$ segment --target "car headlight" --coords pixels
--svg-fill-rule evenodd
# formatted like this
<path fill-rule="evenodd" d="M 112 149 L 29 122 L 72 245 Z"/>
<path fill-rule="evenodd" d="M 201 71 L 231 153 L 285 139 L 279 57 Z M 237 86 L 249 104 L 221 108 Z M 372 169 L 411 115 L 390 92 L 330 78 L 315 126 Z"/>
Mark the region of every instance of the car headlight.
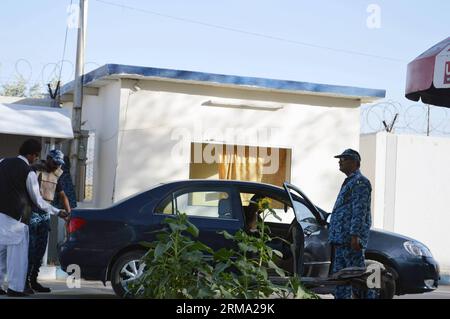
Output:
<path fill-rule="evenodd" d="M 414 256 L 423 257 L 432 257 L 432 255 L 429 249 L 424 245 L 418 242 L 412 241 L 405 241 L 403 245 L 406 251 L 412 255 Z"/>

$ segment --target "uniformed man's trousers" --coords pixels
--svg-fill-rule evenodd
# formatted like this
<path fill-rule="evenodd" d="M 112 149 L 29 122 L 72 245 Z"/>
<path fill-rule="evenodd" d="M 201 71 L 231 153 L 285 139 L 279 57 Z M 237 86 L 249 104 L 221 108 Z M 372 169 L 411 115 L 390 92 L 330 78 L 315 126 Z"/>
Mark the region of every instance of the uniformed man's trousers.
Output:
<path fill-rule="evenodd" d="M 362 250 L 357 251 L 347 246 L 335 246 L 334 252 L 333 267 L 333 273 L 337 272 L 342 269 L 349 267 L 365 267 L 364 251 Z M 336 287 L 335 294 L 335 299 L 352 299 L 352 295 L 361 296 L 366 294 L 356 288 L 352 288 L 349 284 L 345 286 L 341 285 Z M 366 297 L 371 299 L 376 298 L 375 292 L 370 289 L 366 296 Z"/>
<path fill-rule="evenodd" d="M 48 234 L 50 229 L 50 225 L 49 216 L 33 213 L 32 217 L 30 221 L 29 229 L 30 239 L 28 257 L 28 276 L 30 280 L 36 279 L 38 275 L 40 266 L 42 265 L 42 260 L 46 250 L 48 239 Z"/>

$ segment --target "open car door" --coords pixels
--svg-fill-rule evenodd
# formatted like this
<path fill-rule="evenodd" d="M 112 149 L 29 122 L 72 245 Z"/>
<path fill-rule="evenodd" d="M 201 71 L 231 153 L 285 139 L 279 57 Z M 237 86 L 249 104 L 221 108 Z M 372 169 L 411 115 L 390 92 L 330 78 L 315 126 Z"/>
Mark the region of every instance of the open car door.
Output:
<path fill-rule="evenodd" d="M 318 256 L 312 256 L 305 249 L 305 240 L 309 240 L 310 244 L 312 239 L 318 241 L 314 244 L 315 250 L 315 255 L 319 255 L 322 256 L 321 262 L 323 263 L 325 260 L 329 261 L 329 254 L 326 247 L 327 243 L 321 237 L 321 240 L 315 239 L 313 234 L 317 234 L 324 230 L 324 226 L 326 223 L 322 218 L 318 210 L 304 193 L 300 189 L 293 185 L 285 182 L 283 186 L 291 203 L 295 216 L 295 221 L 291 224 L 290 233 L 292 237 L 292 252 L 294 256 L 294 271 L 299 277 L 303 275 L 310 276 L 308 269 L 312 263 L 311 257 L 314 259 Z"/>

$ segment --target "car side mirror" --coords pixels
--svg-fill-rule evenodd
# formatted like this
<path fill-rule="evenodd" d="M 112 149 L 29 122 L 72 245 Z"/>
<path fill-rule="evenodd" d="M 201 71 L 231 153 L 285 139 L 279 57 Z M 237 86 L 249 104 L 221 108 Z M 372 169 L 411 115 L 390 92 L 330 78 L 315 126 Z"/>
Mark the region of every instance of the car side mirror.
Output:
<path fill-rule="evenodd" d="M 311 235 L 316 232 L 320 231 L 321 228 L 317 225 L 308 225 L 308 226 L 304 228 L 304 231 L 305 235 L 309 237 Z"/>

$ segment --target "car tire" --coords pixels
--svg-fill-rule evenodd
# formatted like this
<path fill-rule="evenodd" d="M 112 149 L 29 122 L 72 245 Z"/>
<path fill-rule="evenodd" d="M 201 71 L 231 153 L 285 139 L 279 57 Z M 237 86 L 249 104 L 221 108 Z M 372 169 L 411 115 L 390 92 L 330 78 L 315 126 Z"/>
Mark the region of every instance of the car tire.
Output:
<path fill-rule="evenodd" d="M 120 256 L 114 263 L 111 270 L 111 284 L 114 291 L 118 297 L 123 298 L 132 298 L 129 292 L 126 288 L 126 283 L 132 280 L 134 275 L 134 279 L 138 277 L 142 270 L 141 263 L 140 259 L 144 256 L 145 252 L 137 250 L 135 251 L 127 252 Z M 127 273 L 131 273 L 132 275 L 128 275 Z"/>
<path fill-rule="evenodd" d="M 382 281 L 382 285 L 379 298 L 382 299 L 393 299 L 396 293 L 396 287 L 397 289 L 396 281 L 395 272 L 391 267 L 384 265 L 385 269 L 388 274 Z"/>
<path fill-rule="evenodd" d="M 381 286 L 379 295 L 377 299 L 391 299 L 395 296 L 396 290 L 396 273 L 391 267 L 384 265 L 384 264 L 374 260 L 366 260 L 366 267 L 372 264 L 376 264 L 380 266 L 382 270 L 381 273 L 382 276 L 381 281 Z"/>

